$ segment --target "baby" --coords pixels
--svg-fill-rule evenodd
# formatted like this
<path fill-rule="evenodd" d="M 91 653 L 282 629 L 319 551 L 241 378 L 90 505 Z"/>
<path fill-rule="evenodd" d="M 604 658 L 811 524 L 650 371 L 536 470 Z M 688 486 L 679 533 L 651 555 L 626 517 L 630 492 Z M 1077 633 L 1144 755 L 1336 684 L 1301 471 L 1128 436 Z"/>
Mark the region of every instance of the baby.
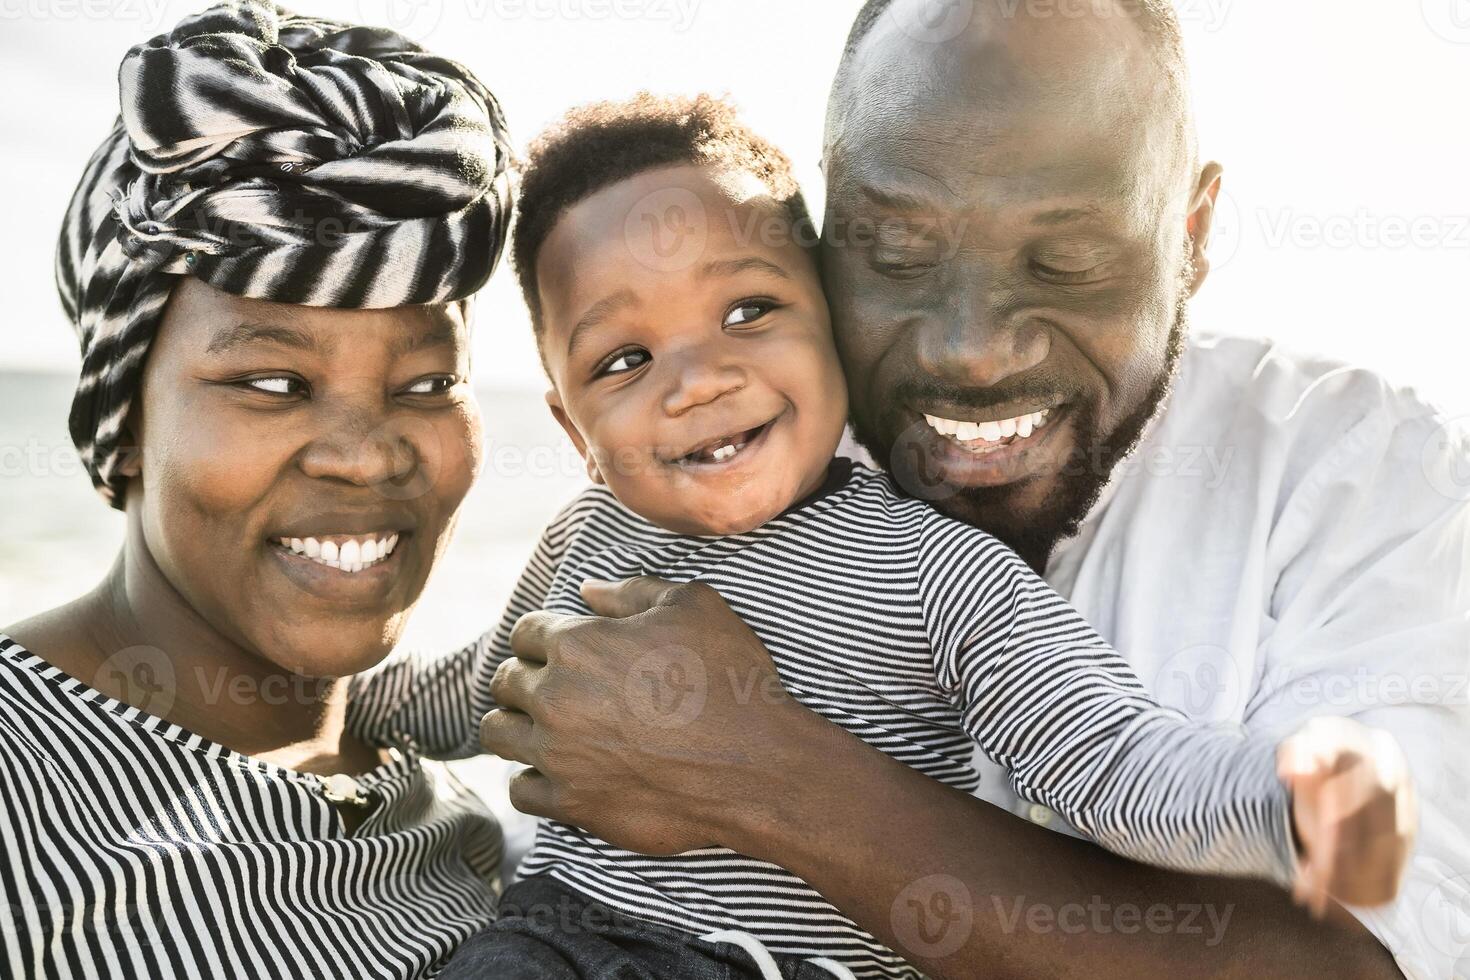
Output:
<path fill-rule="evenodd" d="M 524 180 L 513 253 L 552 386 L 548 405 L 585 460 L 593 483 L 547 529 L 500 626 L 436 676 L 456 694 L 412 698 L 421 705 L 454 704 L 475 720 L 494 706 L 489 685 L 518 617 L 537 609 L 587 615 L 581 584 L 644 575 L 711 584 L 764 641 L 789 692 L 803 704 L 902 762 L 964 791 L 975 790 L 974 747 L 1008 768 L 1017 793 L 1053 809 L 1101 845 L 1130 858 L 1176 869 L 1262 878 L 1302 888 L 1299 854 L 1319 877 L 1345 847 L 1360 847 L 1363 880 L 1398 880 L 1406 855 L 1364 842 L 1412 832 L 1411 795 L 1390 751 L 1383 762 L 1353 752 L 1363 739 L 1347 722 L 1314 728 L 1280 746 L 1227 726 L 1198 724 L 1153 700 L 1129 666 L 1017 556 L 994 538 L 908 497 L 884 474 L 834 456 L 845 429 L 847 395 L 812 248 L 812 227 L 786 157 L 743 127 L 720 101 L 639 99 L 581 109 L 535 144 Z M 653 859 L 617 848 L 575 827 L 544 820 L 496 925 L 461 948 L 445 976 L 523 977 L 848 976 L 917 977 L 919 972 L 783 868 L 718 848 Z M 1346 769 L 1364 793 L 1395 795 L 1398 828 L 1368 828 L 1332 773 Z M 443 738 L 444 719 L 407 704 L 396 724 L 432 752 L 464 751 Z M 1039 404 L 1010 431 L 973 433 L 976 453 L 999 441 L 1044 438 L 1052 416 Z M 534 915 L 536 909 L 576 909 L 576 922 Z"/>

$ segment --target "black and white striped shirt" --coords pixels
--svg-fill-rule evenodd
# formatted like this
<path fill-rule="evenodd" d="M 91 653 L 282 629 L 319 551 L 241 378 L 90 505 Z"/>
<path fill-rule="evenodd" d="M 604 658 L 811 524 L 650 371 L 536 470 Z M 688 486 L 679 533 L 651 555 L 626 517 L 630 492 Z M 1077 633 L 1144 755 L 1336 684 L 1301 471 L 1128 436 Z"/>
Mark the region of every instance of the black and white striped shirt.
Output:
<path fill-rule="evenodd" d="M 971 760 L 974 745 L 1009 769 L 1017 793 L 1062 813 L 1075 827 L 1120 854 L 1171 868 L 1290 880 L 1292 861 L 1287 794 L 1275 776 L 1274 745 L 1247 738 L 1238 727 L 1197 724 L 1151 700 L 1127 663 L 1011 551 L 993 538 L 899 493 L 886 476 L 839 459 L 819 494 L 752 532 L 719 538 L 684 536 L 658 528 L 624 508 L 605 488 L 590 488 L 546 530 L 497 628 L 451 658 L 398 660 L 377 676 L 371 705 L 401 707 L 364 725 L 411 734 L 429 755 L 473 754 L 479 718 L 494 705 L 488 688 L 497 664 L 509 656 L 509 630 L 523 614 L 539 609 L 587 615 L 578 587 L 587 578 L 615 580 L 644 574 L 712 585 L 765 643 L 789 692 L 808 707 L 909 766 L 968 792 L 978 784 Z M 610 907 L 681 930 L 749 930 L 775 952 L 833 957 L 863 976 L 916 978 L 919 974 L 796 877 L 777 866 L 719 848 L 651 859 L 610 845 L 575 827 L 544 820 L 520 875 L 545 872 Z"/>
<path fill-rule="evenodd" d="M 356 779 L 374 808 L 351 836 L 317 778 L 245 757 L 92 689 L 0 634 L 0 977 L 95 977 L 410 978 L 432 974 L 463 940 L 492 921 L 501 848 L 500 830 L 489 812 L 444 777 L 433 778 L 406 745 L 393 761 Z"/>

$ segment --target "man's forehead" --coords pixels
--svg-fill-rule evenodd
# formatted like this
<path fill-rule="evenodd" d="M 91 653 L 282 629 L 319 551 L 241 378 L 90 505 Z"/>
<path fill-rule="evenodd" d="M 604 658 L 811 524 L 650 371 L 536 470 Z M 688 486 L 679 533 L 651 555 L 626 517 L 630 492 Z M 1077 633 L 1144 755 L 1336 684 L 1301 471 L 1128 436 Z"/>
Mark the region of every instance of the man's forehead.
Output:
<path fill-rule="evenodd" d="M 829 122 L 826 165 L 831 178 L 845 165 L 871 155 L 884 156 L 901 165 L 905 158 L 931 159 L 938 177 L 959 179 L 961 171 L 1012 176 L 1027 173 L 1065 176 L 1079 164 L 1102 169 L 1104 179 L 1136 179 L 1138 170 L 1178 163 L 1183 136 L 1174 90 L 1139 26 L 1122 17 L 1044 17 L 1026 13 L 1033 5 L 976 1 L 970 23 L 957 36 L 936 42 L 905 26 L 900 6 L 909 0 L 897 0 L 890 16 L 882 17 L 848 60 L 834 90 Z"/>

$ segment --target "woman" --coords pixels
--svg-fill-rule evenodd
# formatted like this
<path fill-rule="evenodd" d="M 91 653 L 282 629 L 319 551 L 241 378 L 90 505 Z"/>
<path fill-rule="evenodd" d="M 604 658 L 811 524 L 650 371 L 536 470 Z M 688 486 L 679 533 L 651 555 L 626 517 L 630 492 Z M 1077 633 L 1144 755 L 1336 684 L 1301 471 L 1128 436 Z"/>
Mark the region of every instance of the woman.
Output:
<path fill-rule="evenodd" d="M 208 9 L 129 53 L 120 70 L 122 117 L 88 166 L 68 213 L 56 262 L 62 298 L 82 337 L 83 367 L 70 430 L 100 492 L 126 515 L 126 545 L 100 586 L 74 602 L 10 627 L 0 642 L 0 898 L 11 911 L 0 953 L 0 976 L 421 976 L 492 917 L 500 840 L 494 820 L 456 787 L 435 785 L 410 743 L 351 727 L 345 678 L 378 664 L 392 648 L 442 548 L 478 465 L 479 418 L 468 387 L 468 299 L 487 279 L 500 252 L 509 205 L 503 116 L 493 97 L 469 72 L 390 33 L 297 17 L 245 0 Z"/>

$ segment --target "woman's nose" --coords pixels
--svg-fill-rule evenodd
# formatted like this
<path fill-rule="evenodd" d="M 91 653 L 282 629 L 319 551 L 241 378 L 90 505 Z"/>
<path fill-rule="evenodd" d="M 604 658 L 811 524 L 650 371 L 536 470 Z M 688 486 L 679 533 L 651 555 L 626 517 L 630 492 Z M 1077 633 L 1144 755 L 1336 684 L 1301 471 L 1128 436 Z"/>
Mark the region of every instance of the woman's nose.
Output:
<path fill-rule="evenodd" d="M 676 356 L 673 381 L 663 400 L 664 409 L 669 416 L 677 416 L 697 407 L 711 403 L 744 387 L 748 381 L 746 369 L 736 361 L 722 357 L 708 345 Z"/>
<path fill-rule="evenodd" d="M 389 484 L 400 485 L 410 480 L 420 465 L 422 450 L 418 443 L 422 435 L 410 420 L 387 412 L 355 406 L 341 408 L 325 416 L 317 433 L 300 456 L 300 468 L 306 475 L 315 479 L 334 480 L 358 486 L 375 487 Z"/>

